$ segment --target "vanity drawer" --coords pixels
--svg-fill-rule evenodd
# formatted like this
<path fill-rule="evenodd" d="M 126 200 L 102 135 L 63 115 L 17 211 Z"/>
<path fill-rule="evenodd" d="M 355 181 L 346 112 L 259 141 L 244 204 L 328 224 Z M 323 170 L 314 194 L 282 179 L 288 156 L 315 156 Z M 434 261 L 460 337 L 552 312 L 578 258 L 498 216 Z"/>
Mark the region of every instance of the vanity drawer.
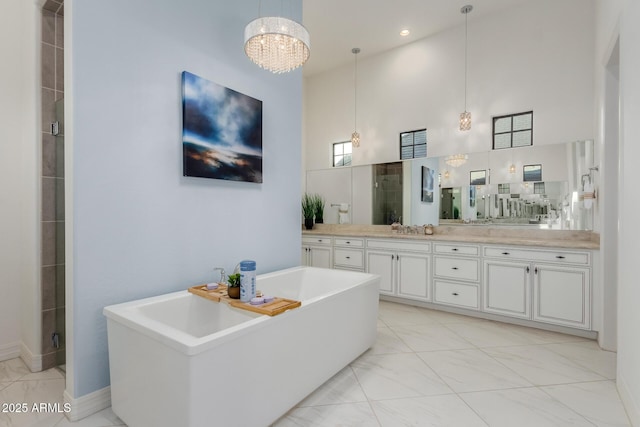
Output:
<path fill-rule="evenodd" d="M 453 258 L 441 256 L 437 256 L 434 258 L 435 266 L 434 271 L 436 276 L 449 278 L 475 281 L 479 280 L 479 259 L 457 258 Z"/>
<path fill-rule="evenodd" d="M 360 269 L 364 268 L 363 255 L 363 251 L 364 250 L 335 248 L 334 253 L 334 265 L 337 265 Z"/>
<path fill-rule="evenodd" d="M 478 286 L 471 284 L 452 283 L 440 281 L 435 281 L 434 284 L 435 293 L 433 302 L 475 309 L 479 309 L 478 298 Z"/>
<path fill-rule="evenodd" d="M 506 247 L 484 247 L 484 257 L 492 257 L 506 259 L 517 259 L 535 262 L 541 261 L 546 262 L 563 263 L 581 265 L 590 265 L 590 254 L 587 252 L 572 252 L 559 250 L 559 251 L 552 250 L 546 251 L 518 249 Z"/>
<path fill-rule="evenodd" d="M 414 241 L 400 240 L 401 239 L 390 241 L 392 240 L 379 240 L 367 239 L 367 248 L 387 249 L 391 250 L 408 251 L 430 252 L 431 248 L 429 242 L 420 241 L 418 240 Z"/>
<path fill-rule="evenodd" d="M 335 241 L 334 245 L 337 246 L 343 246 L 352 247 L 363 248 L 364 246 L 364 240 L 362 239 L 344 238 L 335 238 Z"/>
<path fill-rule="evenodd" d="M 331 237 L 321 236 L 303 236 L 302 239 L 302 244 L 305 245 L 331 245 L 332 241 Z"/>
<path fill-rule="evenodd" d="M 434 252 L 442 254 L 455 254 L 466 255 L 479 256 L 479 250 L 478 246 L 472 246 L 449 244 L 444 244 L 434 243 Z"/>

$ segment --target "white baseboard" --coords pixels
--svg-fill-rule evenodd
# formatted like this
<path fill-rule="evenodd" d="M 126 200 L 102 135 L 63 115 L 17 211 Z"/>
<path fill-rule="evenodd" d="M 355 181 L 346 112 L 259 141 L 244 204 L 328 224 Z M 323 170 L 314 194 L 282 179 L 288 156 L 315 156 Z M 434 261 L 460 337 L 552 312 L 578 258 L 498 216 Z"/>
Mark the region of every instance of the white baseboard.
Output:
<path fill-rule="evenodd" d="M 34 355 L 27 346 L 23 343 L 21 343 L 20 348 L 19 355 L 23 361 L 27 366 L 31 372 L 38 372 L 42 371 L 42 355 Z"/>
<path fill-rule="evenodd" d="M 78 398 L 72 398 L 65 389 L 63 395 L 64 403 L 70 403 L 70 411 L 66 415 L 69 420 L 73 422 L 77 421 L 98 412 L 111 406 L 111 396 L 110 385 L 104 388 Z"/>
<path fill-rule="evenodd" d="M 618 376 L 618 378 L 616 382 L 618 391 L 622 402 L 629 418 L 632 426 L 636 427 L 640 427 L 640 402 L 636 402 L 633 397 L 626 383 L 622 377 Z"/>
<path fill-rule="evenodd" d="M 8 344 L 0 346 L 0 362 L 3 361 L 16 358 L 20 356 L 20 343 L 11 343 L 13 344 Z"/>

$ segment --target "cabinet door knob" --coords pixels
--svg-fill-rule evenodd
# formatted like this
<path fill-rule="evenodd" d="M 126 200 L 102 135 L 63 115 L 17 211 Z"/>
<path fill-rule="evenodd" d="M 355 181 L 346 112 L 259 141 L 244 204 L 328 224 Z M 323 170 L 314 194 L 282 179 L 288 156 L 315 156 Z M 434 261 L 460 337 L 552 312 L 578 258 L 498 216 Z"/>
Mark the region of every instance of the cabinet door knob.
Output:
<path fill-rule="evenodd" d="M 453 292 L 452 294 L 453 296 L 457 296 L 460 295 L 456 292 Z"/>
<path fill-rule="evenodd" d="M 452 270 L 458 270 L 458 267 L 452 267 Z"/>
<path fill-rule="evenodd" d="M 350 256 L 347 256 L 344 258 L 349 259 L 350 259 Z"/>
<path fill-rule="evenodd" d="M 508 252 L 502 252 L 503 255 L 510 255 L 510 253 Z"/>
<path fill-rule="evenodd" d="M 565 259 L 565 256 L 559 255 L 555 257 L 558 259 Z"/>
<path fill-rule="evenodd" d="M 529 273 L 530 271 L 530 267 L 527 266 L 526 269 L 526 273 Z"/>
<path fill-rule="evenodd" d="M 538 269 L 536 266 L 534 269 L 534 273 L 537 274 L 538 274 Z"/>
<path fill-rule="evenodd" d="M 322 239 L 318 239 L 318 242 L 322 242 Z"/>
<path fill-rule="evenodd" d="M 346 244 L 350 244 L 351 242 L 350 241 L 346 241 Z"/>
<path fill-rule="evenodd" d="M 458 248 L 452 248 L 452 251 L 458 251 Z"/>

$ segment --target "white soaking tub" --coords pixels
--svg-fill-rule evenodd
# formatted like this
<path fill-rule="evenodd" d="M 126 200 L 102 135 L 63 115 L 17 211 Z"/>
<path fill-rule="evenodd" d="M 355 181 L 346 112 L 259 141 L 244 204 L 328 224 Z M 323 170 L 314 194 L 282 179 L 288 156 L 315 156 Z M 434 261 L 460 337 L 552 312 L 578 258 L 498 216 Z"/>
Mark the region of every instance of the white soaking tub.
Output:
<path fill-rule="evenodd" d="M 226 304 L 213 302 L 184 291 L 106 307 L 104 313 L 107 319 L 112 402 L 113 411 L 130 427 L 192 427 L 267 426 L 373 345 L 376 338 L 379 276 L 363 273 L 305 267 L 298 267 L 257 276 L 257 288 L 266 294 L 303 301 L 300 307 L 272 317 L 230 307 Z"/>

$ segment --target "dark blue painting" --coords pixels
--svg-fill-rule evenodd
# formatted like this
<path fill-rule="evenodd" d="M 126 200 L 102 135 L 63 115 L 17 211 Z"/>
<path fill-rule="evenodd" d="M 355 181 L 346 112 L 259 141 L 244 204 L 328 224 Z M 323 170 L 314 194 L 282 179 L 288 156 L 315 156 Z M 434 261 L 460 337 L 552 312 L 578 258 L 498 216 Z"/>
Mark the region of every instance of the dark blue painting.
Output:
<path fill-rule="evenodd" d="M 183 172 L 184 176 L 262 183 L 262 101 L 253 98 L 207 80 L 185 71 L 182 75 L 183 105 Z"/>
<path fill-rule="evenodd" d="M 523 166 L 523 181 L 527 182 L 528 181 L 538 181 L 536 182 L 542 181 L 542 169 L 540 164 L 536 165 L 527 165 Z"/>

